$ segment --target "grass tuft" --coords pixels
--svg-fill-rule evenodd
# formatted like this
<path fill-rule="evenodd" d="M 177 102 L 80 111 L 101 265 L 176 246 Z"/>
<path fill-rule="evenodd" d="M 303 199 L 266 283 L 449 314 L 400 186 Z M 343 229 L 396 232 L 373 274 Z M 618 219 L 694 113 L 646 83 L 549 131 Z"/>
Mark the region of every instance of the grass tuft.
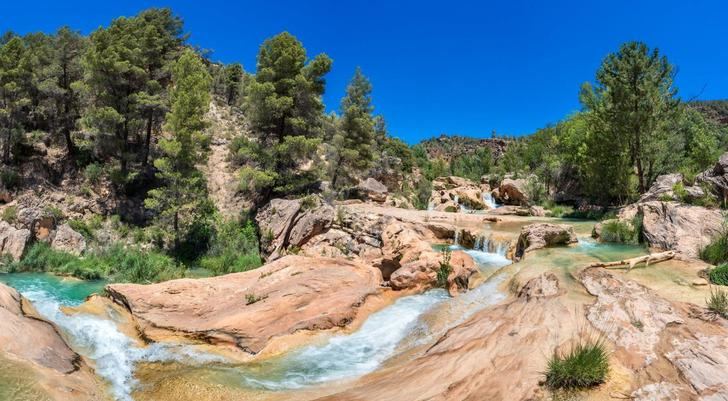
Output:
<path fill-rule="evenodd" d="M 548 362 L 545 383 L 550 389 L 585 389 L 604 383 L 609 372 L 609 359 L 606 344 L 601 338 L 589 338 L 585 340 L 579 340 L 568 352 L 562 353 L 555 352 Z"/>
<path fill-rule="evenodd" d="M 706 302 L 707 306 L 709 310 L 717 315 L 722 317 L 728 319 L 728 292 L 721 289 L 711 289 L 710 295 Z"/>

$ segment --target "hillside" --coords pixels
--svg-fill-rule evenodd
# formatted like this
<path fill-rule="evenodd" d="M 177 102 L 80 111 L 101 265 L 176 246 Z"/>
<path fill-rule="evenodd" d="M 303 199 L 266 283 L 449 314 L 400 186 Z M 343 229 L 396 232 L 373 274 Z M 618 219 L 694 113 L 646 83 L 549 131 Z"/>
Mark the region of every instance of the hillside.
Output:
<path fill-rule="evenodd" d="M 495 159 L 499 159 L 504 154 L 509 142 L 508 140 L 500 138 L 491 138 L 485 139 L 454 135 L 453 136 L 443 134 L 438 137 L 425 140 L 419 143 L 424 148 L 428 155 L 432 159 L 441 158 L 447 161 L 451 161 L 453 157 L 461 155 L 472 155 L 479 148 L 487 147 L 491 152 Z"/>
<path fill-rule="evenodd" d="M 707 101 L 694 101 L 689 103 L 689 105 L 702 113 L 706 117 L 722 125 L 728 125 L 728 100 L 709 100 Z"/>

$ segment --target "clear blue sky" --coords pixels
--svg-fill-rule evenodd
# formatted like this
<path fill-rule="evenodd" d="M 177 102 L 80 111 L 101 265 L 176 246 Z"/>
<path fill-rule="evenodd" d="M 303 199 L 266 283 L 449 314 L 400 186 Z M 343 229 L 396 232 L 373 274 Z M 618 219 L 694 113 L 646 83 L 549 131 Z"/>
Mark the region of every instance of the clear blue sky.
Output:
<path fill-rule="evenodd" d="M 51 32 L 64 23 L 86 33 L 120 15 L 132 15 L 145 8 L 168 6 L 183 18 L 192 43 L 214 51 L 212 58 L 226 62 L 240 61 L 247 71 L 254 71 L 257 50 L 262 40 L 286 29 L 301 39 L 311 56 L 324 51 L 335 60 L 329 76 L 325 101 L 329 110 L 336 110 L 347 82 L 358 64 L 373 82 L 375 111 L 385 116 L 392 134 L 412 143 L 442 133 L 488 137 L 493 129 L 501 133 L 524 134 L 558 120 L 578 109 L 578 90 L 581 83 L 592 78 L 602 58 L 626 40 L 641 40 L 661 49 L 679 69 L 677 83 L 682 99 L 728 99 L 728 2 L 713 1 L 579 1 L 565 2 L 507 1 L 489 2 L 439 1 L 267 1 L 177 0 L 156 1 L 12 0 L 3 3 L 0 31 L 11 29 L 22 34 L 33 31 Z"/>

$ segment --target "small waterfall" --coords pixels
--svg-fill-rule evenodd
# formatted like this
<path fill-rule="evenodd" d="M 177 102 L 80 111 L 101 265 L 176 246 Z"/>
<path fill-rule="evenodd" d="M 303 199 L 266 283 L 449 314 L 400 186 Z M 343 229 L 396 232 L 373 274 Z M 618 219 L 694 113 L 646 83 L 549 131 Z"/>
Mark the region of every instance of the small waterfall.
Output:
<path fill-rule="evenodd" d="M 461 231 L 456 229 L 455 231 L 454 238 L 454 244 L 455 246 L 459 246 L 460 245 L 460 241 Z"/>
<path fill-rule="evenodd" d="M 144 348 L 137 346 L 135 342 L 120 331 L 112 321 L 83 313 L 68 315 L 61 311 L 62 304 L 56 296 L 43 287 L 31 286 L 27 288 L 17 288 L 23 295 L 32 302 L 38 312 L 45 318 L 53 322 L 69 335 L 71 346 L 77 351 L 94 361 L 96 373 L 110 384 L 111 395 L 118 401 L 133 401 L 131 393 L 137 382 L 133 375 L 135 363 L 143 361 L 150 362 L 182 362 L 192 364 L 199 364 L 215 362 L 224 362 L 223 358 L 199 352 L 188 346 L 156 343 Z"/>
<path fill-rule="evenodd" d="M 486 205 L 488 208 L 493 209 L 498 208 L 499 206 L 495 201 L 491 193 L 486 191 L 487 192 L 483 192 L 483 200 Z"/>

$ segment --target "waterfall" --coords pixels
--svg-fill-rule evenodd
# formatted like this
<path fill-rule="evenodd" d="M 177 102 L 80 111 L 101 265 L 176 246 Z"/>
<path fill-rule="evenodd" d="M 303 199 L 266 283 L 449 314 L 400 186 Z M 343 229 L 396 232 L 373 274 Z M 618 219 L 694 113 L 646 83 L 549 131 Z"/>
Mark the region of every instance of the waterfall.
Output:
<path fill-rule="evenodd" d="M 460 245 L 460 241 L 461 231 L 460 231 L 456 229 L 455 231 L 454 238 L 454 244 L 455 246 L 459 246 Z"/>
<path fill-rule="evenodd" d="M 495 200 L 490 192 L 483 192 L 483 200 L 486 205 L 491 209 L 494 209 L 499 207 L 499 206 L 495 201 Z"/>
<path fill-rule="evenodd" d="M 140 347 L 134 341 L 119 330 L 113 321 L 82 313 L 68 315 L 61 311 L 62 304 L 56 294 L 49 292 L 47 288 L 31 284 L 26 288 L 17 288 L 23 295 L 32 302 L 37 311 L 45 318 L 53 322 L 68 334 L 70 344 L 75 350 L 94 361 L 95 372 L 109 383 L 112 397 L 120 401 L 132 401 L 131 392 L 138 382 L 134 377 L 134 367 L 137 362 L 182 362 L 192 364 L 198 364 L 216 362 L 224 362 L 223 358 L 199 352 L 188 346 L 156 343 L 146 347 Z"/>

